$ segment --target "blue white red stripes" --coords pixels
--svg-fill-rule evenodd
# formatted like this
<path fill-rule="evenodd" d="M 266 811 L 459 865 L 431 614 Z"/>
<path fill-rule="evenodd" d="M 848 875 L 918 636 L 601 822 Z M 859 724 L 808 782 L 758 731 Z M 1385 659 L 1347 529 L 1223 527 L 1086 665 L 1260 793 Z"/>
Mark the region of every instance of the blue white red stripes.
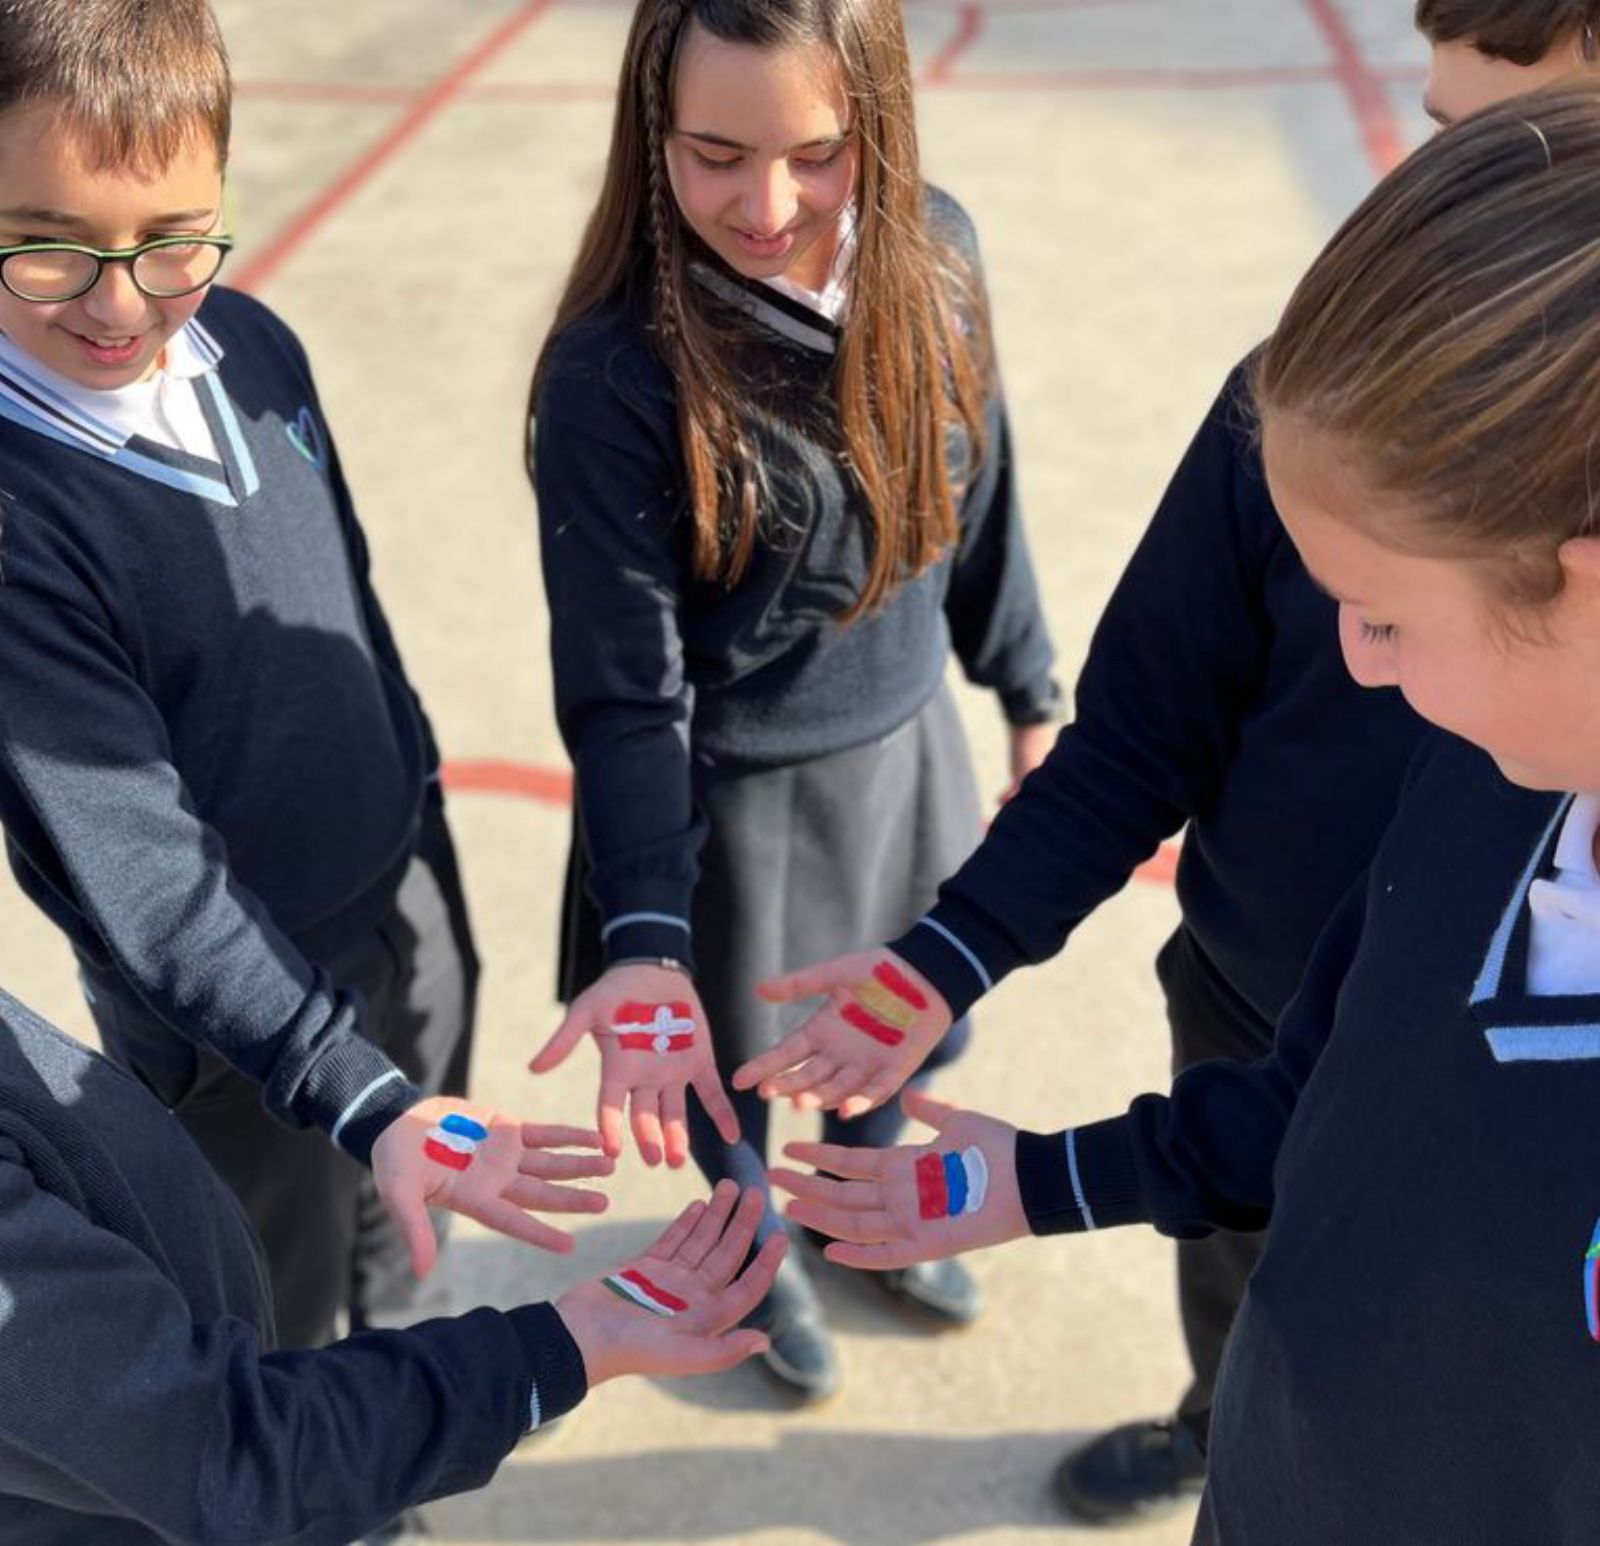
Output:
<path fill-rule="evenodd" d="M 480 1123 L 460 1113 L 449 1113 L 428 1131 L 424 1144 L 424 1154 L 430 1159 L 448 1168 L 459 1171 L 467 1169 L 471 1165 L 479 1147 L 489 1136 L 488 1129 Z"/>

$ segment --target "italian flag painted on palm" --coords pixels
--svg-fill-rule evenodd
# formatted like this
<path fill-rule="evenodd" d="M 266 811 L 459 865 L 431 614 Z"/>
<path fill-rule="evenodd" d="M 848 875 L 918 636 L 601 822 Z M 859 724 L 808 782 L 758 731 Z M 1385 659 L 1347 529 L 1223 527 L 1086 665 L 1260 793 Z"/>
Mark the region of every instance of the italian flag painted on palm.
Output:
<path fill-rule="evenodd" d="M 655 1284 L 641 1271 L 635 1268 L 628 1268 L 603 1280 L 606 1287 L 623 1298 L 658 1316 L 671 1317 L 689 1309 L 688 1302 Z"/>

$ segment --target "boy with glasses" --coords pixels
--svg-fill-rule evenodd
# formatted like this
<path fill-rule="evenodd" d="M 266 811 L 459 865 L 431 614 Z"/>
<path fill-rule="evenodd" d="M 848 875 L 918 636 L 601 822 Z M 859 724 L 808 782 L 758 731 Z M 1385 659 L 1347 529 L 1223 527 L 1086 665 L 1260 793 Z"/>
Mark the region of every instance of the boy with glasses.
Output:
<path fill-rule="evenodd" d="M 0 10 L 0 817 L 19 884 L 70 939 L 106 1050 L 168 1104 L 242 1202 L 267 1245 L 282 1341 L 291 1346 L 326 1342 L 342 1312 L 354 1328 L 403 1313 L 436 1248 L 426 1206 L 458 1210 L 532 1243 L 561 1249 L 569 1241 L 523 1208 L 595 1211 L 604 1199 L 545 1191 L 538 1176 L 605 1173 L 589 1156 L 550 1161 L 520 1124 L 464 1103 L 477 967 L 438 784 L 438 752 L 368 577 L 368 557 L 301 345 L 261 304 L 211 285 L 228 251 L 222 197 L 231 90 L 223 44 L 205 0 L 9 0 Z M 439 1138 L 446 1118 L 470 1125 Z"/>

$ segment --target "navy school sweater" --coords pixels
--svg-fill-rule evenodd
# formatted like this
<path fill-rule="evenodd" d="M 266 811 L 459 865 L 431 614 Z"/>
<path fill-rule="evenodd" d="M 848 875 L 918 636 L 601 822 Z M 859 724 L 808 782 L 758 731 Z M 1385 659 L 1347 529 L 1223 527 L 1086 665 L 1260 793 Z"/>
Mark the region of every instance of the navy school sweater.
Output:
<path fill-rule="evenodd" d="M 1271 1230 L 1230 1340 L 1211 1424 L 1210 1483 L 1223 1546 L 1593 1546 L 1600 1517 L 1600 1470 L 1591 1436 L 1600 1424 L 1600 1166 L 1596 1165 L 1595 1113 L 1600 1107 L 1600 996 L 1527 996 L 1528 886 L 1549 869 L 1566 798 L 1511 787 L 1481 752 L 1442 734 L 1424 752 L 1368 877 L 1337 911 L 1281 1024 L 1275 1053 L 1257 1064 L 1203 1063 L 1177 1080 L 1170 1097 L 1144 1096 L 1124 1116 L 1061 1134 L 1019 1138 L 1020 1178 L 1030 1221 L 1041 1234 L 1151 1220 L 1163 1233 L 1191 1238 L 1215 1228 Z"/>
<path fill-rule="evenodd" d="M 643 286 L 629 300 L 570 327 L 556 342 L 536 409 L 532 445 L 558 720 L 572 762 L 607 961 L 653 955 L 692 960 L 688 917 L 704 828 L 693 797 L 696 778 L 796 763 L 875 741 L 915 716 L 939 689 L 952 645 L 970 681 L 994 689 L 1010 717 L 1028 720 L 1053 700 L 1052 652 L 1023 532 L 1007 417 L 997 384 L 986 407 L 986 457 L 969 480 L 966 436 L 952 435 L 952 464 L 964 484 L 958 551 L 900 589 L 880 612 L 844 627 L 837 620 L 859 593 L 867 572 L 866 512 L 841 460 L 830 373 L 841 330 L 802 304 L 719 269 L 701 276 L 747 333 L 739 365 L 750 386 L 751 423 L 769 485 L 761 538 L 748 574 L 734 589 L 692 578 L 686 488 L 673 385 L 651 342 Z M 947 195 L 929 190 L 929 229 L 961 251 L 981 287 L 976 237 L 966 214 Z"/>
<path fill-rule="evenodd" d="M 1053 957 L 1079 922 L 1119 888 L 1160 843 L 1188 823 L 1176 884 L 1184 925 L 1264 1047 L 1323 925 L 1373 851 L 1393 811 L 1398 787 L 1424 727 L 1396 692 L 1360 689 L 1348 676 L 1338 647 L 1335 604 L 1310 580 L 1271 503 L 1253 435 L 1241 367 L 1232 374 L 1193 440 L 1097 626 L 1076 690 L 1074 718 L 964 867 L 941 888 L 935 909 L 891 947 L 933 981 L 958 1016 L 1013 969 Z"/>
<path fill-rule="evenodd" d="M 101 982 L 111 980 L 187 1039 L 209 1046 L 264 1087 L 267 1106 L 286 1121 L 332 1130 L 349 1111 L 340 1142 L 364 1159 L 377 1132 L 418 1096 L 379 1049 L 359 1036 L 363 1009 L 307 959 L 319 928 L 355 929 L 383 915 L 412 849 L 426 778 L 438 757 L 368 578 L 368 556 L 304 354 L 293 334 L 257 301 L 215 288 L 198 314 L 201 344 L 221 361 L 198 392 L 224 462 L 210 463 L 137 440 L 120 447 L 27 380 L 0 379 L 0 818 L 20 886 L 61 927 Z"/>
<path fill-rule="evenodd" d="M 402 1332 L 368 1332 L 316 1351 L 274 1352 L 269 1287 L 258 1243 L 237 1203 L 178 1124 L 138 1082 L 0 994 L 0 1390 L 0 1539 L 13 1546 L 267 1542 L 341 1546 L 412 1504 L 484 1484 L 525 1432 L 578 1404 L 587 1389 L 581 1355 L 555 1310 L 546 1304 L 430 1321 Z"/>

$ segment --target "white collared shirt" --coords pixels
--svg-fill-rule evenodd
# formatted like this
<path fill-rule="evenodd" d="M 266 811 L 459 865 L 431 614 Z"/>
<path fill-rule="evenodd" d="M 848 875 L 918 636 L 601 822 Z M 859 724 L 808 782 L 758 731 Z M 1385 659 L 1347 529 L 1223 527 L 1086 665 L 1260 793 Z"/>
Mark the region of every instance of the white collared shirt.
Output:
<path fill-rule="evenodd" d="M 1532 881 L 1528 899 L 1531 914 L 1527 990 L 1530 996 L 1583 995 L 1600 993 L 1600 877 L 1594 858 L 1594 837 L 1600 822 L 1600 795 L 1580 794 L 1573 801 L 1558 837 L 1554 857 L 1555 875 Z"/>
<path fill-rule="evenodd" d="M 195 391 L 198 378 L 215 368 L 220 352 L 206 334 L 197 336 L 198 324 L 191 321 L 167 342 L 162 366 L 149 379 L 110 391 L 87 388 L 55 372 L 0 333 L 0 368 L 24 381 L 40 383 L 82 417 L 104 430 L 108 438 L 125 444 L 135 436 L 212 462 L 219 461 L 219 452 Z"/>

